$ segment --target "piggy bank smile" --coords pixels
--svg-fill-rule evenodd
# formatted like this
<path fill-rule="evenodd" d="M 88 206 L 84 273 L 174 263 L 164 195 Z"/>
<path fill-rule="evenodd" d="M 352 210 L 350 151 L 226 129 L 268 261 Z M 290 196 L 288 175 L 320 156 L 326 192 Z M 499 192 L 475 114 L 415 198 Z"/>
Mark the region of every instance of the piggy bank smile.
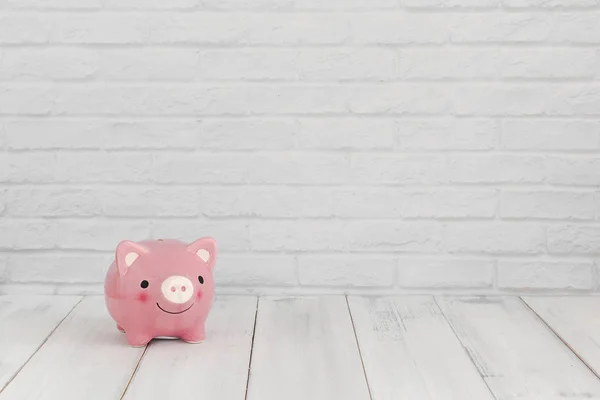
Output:
<path fill-rule="evenodd" d="M 184 310 L 179 312 L 172 312 L 168 311 L 161 307 L 159 303 L 157 302 L 156 304 L 160 310 L 161 310 L 166 313 L 174 315 L 179 314 L 181 314 L 191 309 L 191 308 L 194 304 L 194 303 Z"/>
<path fill-rule="evenodd" d="M 176 240 L 164 240 L 135 242 L 127 241 L 121 242 L 117 248 L 115 261 L 109 269 L 105 283 L 105 295 L 107 307 L 110 314 L 116 322 L 118 329 L 125 332 L 128 343 L 134 346 L 143 346 L 155 337 L 178 337 L 188 342 L 197 343 L 204 339 L 204 325 L 214 299 L 214 288 L 213 271 L 216 255 L 216 242 L 211 238 L 202 238 L 188 245 Z"/>

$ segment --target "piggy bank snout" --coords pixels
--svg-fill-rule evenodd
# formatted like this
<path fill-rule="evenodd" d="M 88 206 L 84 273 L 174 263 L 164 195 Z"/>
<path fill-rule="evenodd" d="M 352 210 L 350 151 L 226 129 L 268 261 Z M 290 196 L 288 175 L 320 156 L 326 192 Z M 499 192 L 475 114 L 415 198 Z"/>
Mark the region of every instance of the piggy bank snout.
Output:
<path fill-rule="evenodd" d="M 183 276 L 171 276 L 166 278 L 161 285 L 161 291 L 165 299 L 176 304 L 181 304 L 190 300 L 194 293 L 194 287 L 192 282 L 187 278 Z"/>

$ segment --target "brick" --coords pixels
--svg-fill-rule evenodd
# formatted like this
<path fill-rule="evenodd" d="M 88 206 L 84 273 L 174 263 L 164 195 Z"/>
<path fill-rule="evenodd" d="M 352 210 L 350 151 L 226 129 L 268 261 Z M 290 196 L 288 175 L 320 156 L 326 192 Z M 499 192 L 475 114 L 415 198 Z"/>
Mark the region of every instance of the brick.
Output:
<path fill-rule="evenodd" d="M 42 220 L 28 221 L 25 223 L 21 220 L 10 219 L 6 218 L 0 218 L 0 250 L 7 250 L 36 249 L 52 249 L 55 245 L 55 235 L 56 231 L 54 223 L 48 220 Z"/>
<path fill-rule="evenodd" d="M 299 215 L 304 215 L 303 211 L 305 206 L 304 201 L 305 197 L 303 188 L 295 187 L 264 187 L 239 186 L 235 187 L 201 188 L 199 195 L 199 207 L 202 214 L 208 217 L 261 217 L 272 218 L 295 217 Z M 315 195 L 314 189 L 308 192 Z"/>
<path fill-rule="evenodd" d="M 452 24 L 451 20 L 442 14 L 418 14 L 385 12 L 387 13 L 369 13 L 352 15 L 348 20 L 350 33 L 350 42 L 358 44 L 422 44 L 443 43 L 448 40 Z"/>
<path fill-rule="evenodd" d="M 56 0 L 58 1 L 50 0 L 3 0 L 0 4 L 6 9 L 36 9 L 38 10 L 55 9 L 63 10 L 61 9 L 92 10 L 102 8 L 102 0 Z"/>
<path fill-rule="evenodd" d="M 271 154 L 267 155 L 259 154 L 254 155 L 250 154 L 223 153 L 210 155 L 182 154 L 176 157 L 166 154 L 160 154 L 154 157 L 154 168 L 153 179 L 158 182 L 179 183 L 242 183 L 263 184 L 267 183 L 296 184 L 322 184 L 341 183 L 347 181 L 347 163 L 343 156 L 314 154 Z"/>
<path fill-rule="evenodd" d="M 199 57 L 196 50 L 190 49 L 148 48 L 138 49 L 106 49 L 100 52 L 96 75 L 102 80 L 139 81 L 165 80 L 186 81 L 194 79 L 197 73 Z"/>
<path fill-rule="evenodd" d="M 427 83 L 399 83 L 401 84 L 367 85 L 358 85 L 352 86 L 346 85 L 347 91 L 346 107 L 345 112 L 360 114 L 381 114 L 404 115 L 437 115 L 449 113 L 453 109 L 453 105 L 455 93 L 452 86 Z"/>
<path fill-rule="evenodd" d="M 500 217 L 505 218 L 528 219 L 532 218 L 553 219 L 574 219 L 589 220 L 594 219 L 594 193 L 566 192 L 560 192 L 538 191 L 534 192 L 512 191 L 502 191 L 500 201 Z"/>
<path fill-rule="evenodd" d="M 55 179 L 57 170 L 56 155 L 49 153 L 22 153 L 0 152 L 0 182 L 24 183 L 29 182 L 50 182 Z"/>
<path fill-rule="evenodd" d="M 336 217 L 353 219 L 358 218 L 400 218 L 405 195 L 400 190 L 393 188 L 373 188 L 369 187 L 361 188 L 315 187 L 274 187 L 270 186 L 258 187 L 247 186 L 244 187 L 206 188 L 201 190 L 200 201 L 200 207 L 204 215 L 214 217 L 240 216 L 245 217 L 278 218 L 293 218 L 297 217 L 320 218 Z"/>
<path fill-rule="evenodd" d="M 248 256 L 244 255 L 231 255 L 227 254 L 218 257 L 214 272 L 216 284 L 220 285 L 244 287 L 256 287 L 258 288 L 272 286 L 294 286 L 298 285 L 296 273 L 296 264 L 293 256 L 289 255 L 280 256 L 276 255 L 252 255 Z"/>
<path fill-rule="evenodd" d="M 295 137 L 298 130 L 298 124 L 294 120 L 282 119 L 211 119 L 202 121 L 202 126 L 196 137 L 197 147 L 205 149 L 240 150 L 278 150 L 293 149 L 295 146 Z"/>
<path fill-rule="evenodd" d="M 85 250 L 114 251 L 120 241 L 125 240 L 139 241 L 151 238 L 151 232 L 152 222 L 149 220 L 141 220 L 137 221 L 129 220 L 101 220 L 91 219 L 81 220 L 62 219 L 53 221 L 52 225 L 50 241 L 53 243 L 53 247 L 57 249 L 72 250 Z"/>
<path fill-rule="evenodd" d="M 104 188 L 101 190 L 97 190 L 98 196 L 102 199 L 103 211 L 103 215 L 107 216 L 126 217 L 193 217 L 198 215 L 198 190 L 192 187 L 163 187 L 143 188 L 123 186 L 108 188 Z"/>
<path fill-rule="evenodd" d="M 22 12 L 5 12 L 0 21 L 0 43 L 12 43 L 16 44 L 33 43 L 60 43 L 83 44 L 87 43 L 108 44 L 142 43 L 147 37 L 148 21 L 143 14 L 111 13 L 48 13 L 40 14 L 33 12 L 26 13 Z"/>
<path fill-rule="evenodd" d="M 102 0 L 104 7 L 111 9 L 146 9 L 153 10 L 157 9 L 161 10 L 166 9 L 192 9 L 196 7 L 201 0 L 175 0 L 171 1 L 149 0 Z"/>
<path fill-rule="evenodd" d="M 299 264 L 299 280 L 301 285 L 312 286 L 357 287 L 388 287 L 393 285 L 394 281 L 394 270 L 396 265 L 396 261 L 392 256 L 382 257 L 361 256 L 353 254 L 343 254 L 345 255 L 325 256 L 300 256 L 298 260 Z"/>
<path fill-rule="evenodd" d="M 547 160 L 547 182 L 551 184 L 575 186 L 595 186 L 600 185 L 600 158 L 597 157 L 581 156 L 575 157 L 549 157 Z"/>
<path fill-rule="evenodd" d="M 294 0 L 294 9 L 337 10 L 365 10 L 390 9 L 397 8 L 398 6 L 397 0 L 330 0 L 326 1 L 320 0 Z M 272 0 L 275 2 L 279 3 L 279 0 Z"/>
<path fill-rule="evenodd" d="M 1 254 L 0 255 L 0 282 L 6 283 L 5 282 L 7 281 L 8 269 L 8 261 L 7 257 Z"/>
<path fill-rule="evenodd" d="M 276 187 L 267 186 L 263 187 L 243 187 L 205 188 L 201 190 L 199 204 L 204 215 L 214 217 L 240 216 L 245 217 L 282 218 L 307 217 L 312 218 L 335 217 L 352 219 L 361 218 L 446 218 L 491 217 L 495 216 L 496 196 L 495 191 L 407 191 L 397 188 L 386 188 L 366 187 L 360 188 Z"/>
<path fill-rule="evenodd" d="M 50 114 L 79 115 L 123 115 L 152 116 L 161 115 L 180 116 L 207 115 L 245 115 L 250 113 L 271 115 L 295 113 L 306 114 L 341 113 L 347 111 L 347 105 L 352 95 L 347 88 L 338 85 L 317 87 L 312 86 L 239 85 L 235 86 L 195 85 L 133 85 L 129 84 L 109 85 L 76 85 L 70 84 L 61 86 L 41 85 L 37 86 L 17 87 L 13 85 L 0 85 L 0 109 L 3 114 L 45 115 Z M 408 111 L 422 107 L 429 107 L 423 104 L 411 106 L 406 95 L 401 101 Z M 379 86 L 372 88 L 374 95 L 389 90 Z M 365 112 L 369 112 L 370 108 L 365 108 Z"/>
<path fill-rule="evenodd" d="M 531 85 L 516 85 L 504 84 L 500 86 L 489 84 L 481 84 L 483 85 L 463 86 L 456 94 L 457 96 L 454 102 L 454 109 L 457 114 L 463 116 L 496 116 L 527 115 L 539 115 L 544 113 L 546 109 L 545 103 L 550 95 L 557 96 L 548 85 L 544 86 Z"/>
<path fill-rule="evenodd" d="M 58 187 L 29 187 L 12 187 L 7 191 L 8 207 L 7 215 L 22 217 L 49 217 L 102 216 L 104 211 L 102 192 L 89 188 Z"/>
<path fill-rule="evenodd" d="M 458 43 L 539 43 L 545 41 L 551 34 L 553 28 L 552 21 L 549 14 L 520 13 L 504 13 L 498 11 L 494 12 L 484 12 L 457 14 L 450 16 L 446 16 L 448 20 L 452 20 L 450 35 L 451 42 Z"/>
<path fill-rule="evenodd" d="M 349 177 L 354 183 L 373 184 L 438 184 L 447 181 L 445 158 L 441 156 L 421 155 L 355 154 L 351 154 L 349 162 L 350 162 Z"/>
<path fill-rule="evenodd" d="M 490 155 L 478 156 L 453 156 L 448 158 L 448 174 L 450 182 L 457 183 L 539 183 L 544 181 L 545 174 L 544 161 L 543 157 L 534 156 Z"/>
<path fill-rule="evenodd" d="M 113 261 L 114 255 L 109 253 L 105 254 L 93 254 L 77 255 L 58 253 L 53 252 L 38 255 L 34 254 L 28 254 L 8 257 L 8 267 L 7 280 L 10 282 L 27 284 L 36 283 L 71 284 L 76 284 L 103 283 L 108 269 Z"/>
<path fill-rule="evenodd" d="M 575 8 L 592 7 L 600 5 L 599 0 L 502 0 L 502 5 L 506 7 L 515 8 Z"/>
<path fill-rule="evenodd" d="M 219 253 L 224 253 L 236 251 L 245 251 L 250 249 L 248 222 L 234 220 L 212 221 L 191 218 L 183 219 L 161 219 L 153 221 L 152 228 L 152 237 L 156 239 L 162 238 L 164 239 L 171 238 L 185 241 L 190 243 L 195 240 L 205 236 L 211 236 L 217 241 L 218 245 Z"/>
<path fill-rule="evenodd" d="M 557 262 L 535 261 L 516 261 L 500 260 L 498 264 L 498 286 L 502 289 L 539 289 L 588 290 L 594 288 L 593 268 L 593 264 L 589 262 L 573 262 L 565 261 Z"/>
<path fill-rule="evenodd" d="M 352 251 L 381 251 L 404 252 L 427 253 L 436 253 L 442 250 L 442 231 L 441 227 L 438 223 L 434 222 L 372 221 L 356 221 L 348 224 L 346 228 L 349 238 L 349 249 Z"/>
<path fill-rule="evenodd" d="M 557 13 L 553 18 L 553 27 L 548 38 L 551 43 L 562 44 L 596 44 L 600 43 L 600 12 L 597 10 L 583 10 L 579 12 L 569 12 Z"/>
<path fill-rule="evenodd" d="M 435 223 L 417 223 L 374 221 L 360 221 L 348 222 L 315 220 L 311 221 L 295 220 L 293 221 L 258 221 L 250 223 L 250 236 L 253 250 L 258 251 L 352 251 L 356 252 L 373 251 L 424 252 L 437 252 L 441 246 L 441 227 Z"/>
<path fill-rule="evenodd" d="M 345 223 L 341 222 L 336 222 L 316 220 L 312 221 L 294 220 L 288 221 L 252 221 L 249 225 L 251 248 L 254 251 L 271 251 L 275 252 L 284 251 L 302 251 L 317 250 L 340 251 L 347 250 L 349 247 L 347 237 L 348 233 L 345 229 Z"/>
<path fill-rule="evenodd" d="M 333 155 L 310 154 L 293 156 L 290 154 L 286 155 L 269 155 L 253 157 L 248 169 L 247 179 L 249 183 L 257 183 L 261 184 L 265 183 L 318 184 L 328 184 L 348 181 L 348 176 L 347 161 L 343 156 Z"/>
<path fill-rule="evenodd" d="M 94 152 L 62 152 L 57 154 L 56 167 L 56 173 L 53 179 L 47 181 L 66 182 L 146 182 L 151 178 L 152 155 L 143 153 L 128 153 L 122 152 L 116 153 Z"/>
<path fill-rule="evenodd" d="M 507 78 L 529 78 L 533 79 L 548 78 L 592 78 L 596 75 L 597 67 L 596 63 L 597 57 L 597 51 L 594 49 L 566 49 L 550 48 L 548 49 L 503 49 L 500 54 L 500 59 L 497 65 L 499 66 L 501 76 Z"/>
<path fill-rule="evenodd" d="M 35 43 L 46 43 L 49 39 L 50 33 L 49 33 L 52 22 L 47 19 L 41 18 L 36 21 L 35 17 L 31 14 L 13 13 L 3 12 L 0 16 L 0 43 L 4 44 Z"/>
<path fill-rule="evenodd" d="M 398 7 L 397 0 L 330 0 L 326 1 L 318 0 L 228 0 L 224 1 L 214 0 L 201 0 L 201 5 L 203 9 L 228 10 L 278 10 L 283 11 L 306 10 L 363 10 L 392 9 Z"/>
<path fill-rule="evenodd" d="M 490 119 L 453 119 L 443 118 L 441 119 L 429 119 L 425 120 L 401 119 L 396 121 L 398 131 L 396 135 L 396 147 L 403 150 L 487 150 L 495 147 L 499 133 L 499 123 Z"/>
<path fill-rule="evenodd" d="M 199 52 L 198 65 L 195 77 L 199 79 L 234 80 L 290 80 L 327 81 L 354 80 L 391 80 L 395 75 L 395 52 L 387 49 L 340 48 L 330 49 L 256 49 L 229 49 L 207 50 Z"/>
<path fill-rule="evenodd" d="M 531 150 L 535 151 L 544 150 L 593 150 L 599 148 L 600 140 L 600 125 L 597 121 L 577 120 L 544 120 L 540 119 L 536 120 L 522 120 L 506 120 L 502 122 L 502 146 L 504 149 L 517 150 Z"/>
<path fill-rule="evenodd" d="M 500 0 L 400 0 L 400 5 L 411 8 L 421 8 L 425 9 L 434 8 L 439 8 L 443 9 L 450 8 L 496 8 L 500 5 Z"/>
<path fill-rule="evenodd" d="M 0 121 L 0 151 L 1 151 L 7 148 L 7 138 L 6 123 L 2 121 Z M 2 54 L 0 50 L 0 59 L 1 61 Z"/>
<path fill-rule="evenodd" d="M 345 42 L 351 34 L 349 17 L 344 15 L 316 13 L 252 13 L 190 12 L 186 13 L 165 11 L 159 13 L 125 12 L 77 13 L 77 19 L 67 13 L 48 13 L 40 15 L 34 13 L 4 12 L 0 25 L 0 43 L 53 43 L 92 44 L 128 44 L 133 43 L 172 44 L 337 44 Z M 155 1 L 143 3 L 139 0 L 129 0 L 125 3 L 119 2 L 125 7 L 131 8 L 137 5 L 152 8 L 160 2 Z M 186 9 L 188 0 L 177 0 L 167 5 Z M 422 35 L 428 35 L 426 30 L 421 26 Z M 113 7 L 117 4 L 115 0 L 110 0 Z"/>
<path fill-rule="evenodd" d="M 591 116 L 600 114 L 600 87 L 587 84 L 573 84 L 571 85 L 555 85 L 556 87 L 552 89 L 550 95 L 552 96 L 545 107 L 545 113 L 549 115 L 564 116 L 578 115 Z"/>
<path fill-rule="evenodd" d="M 500 86 L 493 84 L 487 84 L 463 86 L 455 92 L 455 98 L 452 102 L 454 111 L 460 116 L 537 116 L 542 115 L 561 116 L 596 115 L 600 114 L 600 87 L 587 84 L 571 83 L 529 83 L 527 84 L 504 84 Z"/>
<path fill-rule="evenodd" d="M 200 127 L 200 121 L 181 121 L 163 120 L 141 121 L 121 119 L 102 120 L 98 119 L 72 120 L 32 119 L 21 119 L 12 121 L 7 121 L 5 125 L 5 146 L 10 149 L 22 150 L 27 149 L 118 149 L 122 150 L 127 149 L 133 150 L 144 149 L 190 149 L 194 146 Z"/>
<path fill-rule="evenodd" d="M 360 114 L 425 115 L 437 115 L 449 112 L 455 108 L 459 114 L 496 115 L 532 114 L 546 112 L 556 115 L 592 115 L 598 112 L 593 95 L 599 87 L 591 86 L 586 89 L 573 88 L 517 87 L 511 89 L 507 87 L 468 86 L 459 91 L 453 85 L 424 83 L 370 84 L 286 85 L 261 84 L 228 86 L 222 85 L 184 85 L 172 83 L 156 85 L 113 84 L 109 85 L 83 84 L 67 84 L 55 86 L 45 84 L 21 86 L 10 84 L 0 85 L 0 108 L 3 114 L 47 115 L 51 114 L 74 115 L 130 115 L 145 116 L 168 115 L 172 116 L 219 115 L 246 115 L 250 113 L 264 115 L 297 114 L 346 114 L 350 112 Z M 517 109 L 515 103 L 522 95 L 526 100 L 523 109 Z M 570 99 L 578 96 L 589 96 L 580 98 L 578 105 L 569 104 Z M 546 107 L 549 95 L 558 98 Z"/>
<path fill-rule="evenodd" d="M 200 0 L 199 4 L 202 9 L 211 10 L 226 10 L 230 11 L 249 10 L 259 10 L 263 11 L 274 10 L 279 10 L 283 11 L 295 9 L 295 0 L 221 0 L 223 1 L 215 0 Z"/>
<path fill-rule="evenodd" d="M 95 74 L 99 58 L 96 53 L 88 49 L 75 51 L 67 48 L 34 48 L 4 48 L 0 54 L 0 79 L 10 80 L 14 81 L 19 80 L 78 79 L 91 79 Z"/>
<path fill-rule="evenodd" d="M 600 226 L 578 225 L 560 225 L 558 226 L 550 226 L 547 228 L 548 242 L 548 251 L 552 254 L 600 254 Z"/>
<path fill-rule="evenodd" d="M 4 213 L 9 202 L 9 189 L 0 187 L 0 215 L 1 217 Z"/>
<path fill-rule="evenodd" d="M 303 118 L 297 120 L 297 131 L 295 137 L 296 146 L 301 149 L 313 149 L 323 150 L 327 149 L 342 150 L 356 150 L 389 149 L 393 147 L 396 128 L 394 121 L 390 119 L 333 118 Z"/>
<path fill-rule="evenodd" d="M 494 264 L 489 260 L 466 260 L 462 259 L 454 260 L 408 259 L 401 258 L 398 262 L 398 277 L 397 282 L 400 287 L 409 288 L 425 288 L 429 289 L 434 288 L 456 289 L 467 288 L 490 288 L 492 285 Z"/>
<path fill-rule="evenodd" d="M 397 76 L 401 79 L 424 79 L 428 80 L 453 79 L 493 79 L 499 77 L 499 52 L 495 49 L 461 48 L 446 49 L 442 48 L 407 48 L 399 51 L 398 60 Z"/>
<path fill-rule="evenodd" d="M 503 254 L 511 253 L 526 254 L 538 254 L 545 251 L 545 233 L 543 227 L 535 224 L 521 223 L 457 222 L 447 224 L 444 234 L 446 239 L 446 249 L 451 253 L 470 253 Z"/>
<path fill-rule="evenodd" d="M 150 16 L 145 18 L 144 25 L 148 33 L 147 40 L 150 43 L 187 44 L 223 44 L 230 43 L 239 45 L 258 44 L 339 44 L 345 42 L 349 36 L 348 17 L 341 15 L 313 13 L 207 13 L 182 14 L 164 13 Z"/>
<path fill-rule="evenodd" d="M 496 212 L 496 190 L 433 190 L 431 191 L 411 191 L 405 192 L 405 197 L 402 206 L 402 216 L 406 218 L 491 218 L 495 216 Z"/>

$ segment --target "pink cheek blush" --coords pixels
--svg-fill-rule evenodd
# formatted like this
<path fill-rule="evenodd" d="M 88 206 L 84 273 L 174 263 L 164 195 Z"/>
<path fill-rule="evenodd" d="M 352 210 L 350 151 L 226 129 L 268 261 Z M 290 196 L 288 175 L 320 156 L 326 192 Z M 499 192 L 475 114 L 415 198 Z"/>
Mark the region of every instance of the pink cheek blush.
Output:
<path fill-rule="evenodd" d="M 201 291 L 198 291 L 197 294 L 197 298 L 199 299 L 203 298 L 201 297 L 203 296 Z"/>
<path fill-rule="evenodd" d="M 141 302 L 146 302 L 148 299 L 148 294 L 146 293 L 141 293 L 137 295 L 137 300 Z"/>

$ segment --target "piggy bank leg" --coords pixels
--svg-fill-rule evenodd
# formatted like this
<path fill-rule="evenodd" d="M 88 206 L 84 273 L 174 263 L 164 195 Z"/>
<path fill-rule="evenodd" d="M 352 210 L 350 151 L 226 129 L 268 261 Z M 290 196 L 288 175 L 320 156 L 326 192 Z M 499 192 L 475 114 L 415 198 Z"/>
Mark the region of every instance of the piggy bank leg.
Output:
<path fill-rule="evenodd" d="M 117 324 L 117 326 L 116 324 L 118 330 L 122 332 L 126 332 L 125 331 L 121 326 Z"/>
<path fill-rule="evenodd" d="M 146 345 L 151 341 L 153 337 L 145 333 L 134 332 L 126 331 L 126 337 L 127 341 L 131 346 L 136 347 L 142 347 Z"/>
<path fill-rule="evenodd" d="M 186 332 L 181 335 L 181 339 L 189 343 L 200 343 L 204 341 L 205 337 L 205 329 L 204 322 L 202 322 L 202 324 L 196 328 L 193 329 Z"/>

